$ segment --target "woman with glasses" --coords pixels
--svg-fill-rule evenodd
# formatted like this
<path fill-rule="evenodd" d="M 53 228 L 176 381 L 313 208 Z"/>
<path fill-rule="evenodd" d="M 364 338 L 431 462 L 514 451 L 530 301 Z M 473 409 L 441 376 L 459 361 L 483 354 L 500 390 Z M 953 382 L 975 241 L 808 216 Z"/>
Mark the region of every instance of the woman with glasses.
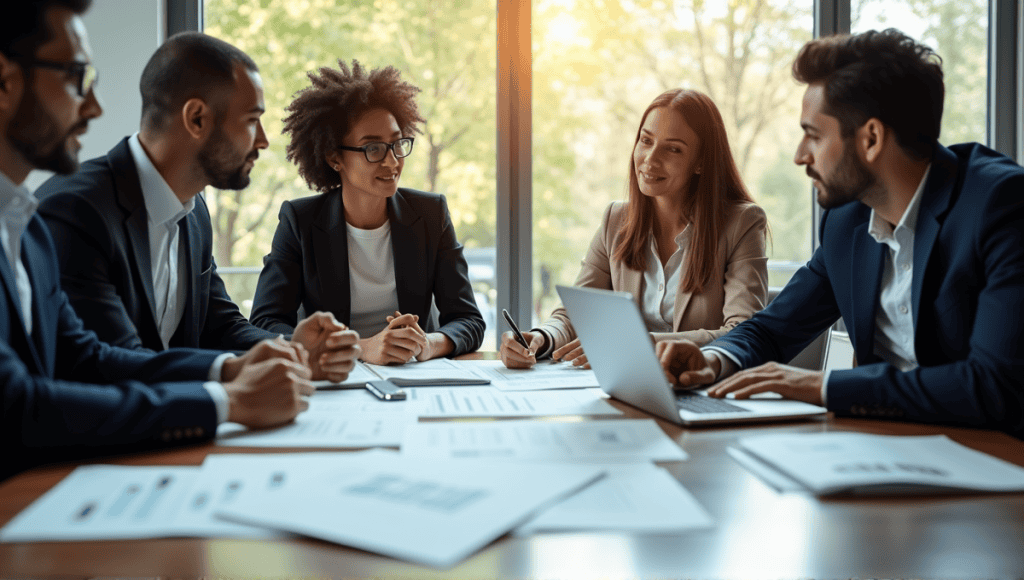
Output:
<path fill-rule="evenodd" d="M 378 364 L 398 364 L 475 351 L 482 342 L 485 326 L 475 302 L 462 245 L 458 242 L 444 196 L 398 187 L 405 158 L 412 153 L 418 124 L 423 122 L 414 99 L 420 89 L 402 80 L 394 66 L 367 71 L 355 60 L 350 68 L 340 60 L 338 69 L 324 67 L 308 75 L 313 84 L 299 92 L 287 109 L 283 132 L 291 137 L 286 153 L 310 188 L 320 194 L 283 203 L 279 225 L 259 279 L 251 317 L 253 324 L 275 332 L 291 333 L 302 312 L 328 311 L 361 335 L 362 360 Z"/>
<path fill-rule="evenodd" d="M 628 178 L 628 201 L 611 203 L 585 257 L 575 285 L 629 292 L 640 307 L 653 341 L 686 338 L 702 346 L 721 336 L 765 306 L 767 297 L 766 218 L 764 211 L 753 202 L 741 180 L 731 154 L 722 117 L 711 99 L 698 91 L 675 89 L 658 96 L 643 114 L 634 144 Z M 528 368 L 545 356 L 583 366 L 588 363 L 564 308 L 559 307 L 543 325 L 523 335 L 530 347 L 519 345 L 511 331 L 502 335 L 501 359 L 508 368 Z"/>

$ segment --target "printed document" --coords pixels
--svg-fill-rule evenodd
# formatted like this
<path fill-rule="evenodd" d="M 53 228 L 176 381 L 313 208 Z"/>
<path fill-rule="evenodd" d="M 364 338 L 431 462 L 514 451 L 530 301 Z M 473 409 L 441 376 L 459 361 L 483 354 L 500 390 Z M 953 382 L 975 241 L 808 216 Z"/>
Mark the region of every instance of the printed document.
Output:
<path fill-rule="evenodd" d="M 460 361 L 444 358 L 438 358 L 422 362 L 411 362 L 400 365 L 385 365 L 365 364 L 366 368 L 381 378 L 386 379 L 399 386 L 436 386 L 485 385 L 490 383 L 490 379 L 480 376 L 467 367 Z"/>
<path fill-rule="evenodd" d="M 602 469 L 583 465 L 510 464 L 479 461 L 444 461 L 378 454 L 374 456 L 347 456 L 322 468 L 300 471 L 277 491 L 270 492 L 265 489 L 243 489 L 232 505 L 217 510 L 219 516 L 238 522 L 307 535 L 404 560 L 444 568 L 456 564 L 543 509 L 602 478 Z"/>
<path fill-rule="evenodd" d="M 507 391 L 524 391 L 577 388 L 591 388 L 600 386 L 592 370 L 573 366 L 568 362 L 541 361 L 529 369 L 509 369 L 499 360 L 476 360 L 474 361 L 458 361 L 463 365 L 481 376 L 488 378 L 495 387 Z"/>
<path fill-rule="evenodd" d="M 1024 468 L 1012 464 L 961 445 L 943 435 L 927 436 L 891 436 L 844 432 L 770 435 L 741 438 L 738 446 L 765 465 L 782 473 L 818 496 L 844 492 L 861 493 L 931 493 L 945 491 L 975 491 L 998 492 L 1024 491 Z"/>
<path fill-rule="evenodd" d="M 449 459 L 478 458 L 536 461 L 609 462 L 619 461 L 634 462 L 639 460 L 660 461 L 679 461 L 687 459 L 687 454 L 651 419 L 621 419 L 617 420 L 571 421 L 430 422 L 413 424 L 406 430 L 400 452 L 407 456 Z"/>
<path fill-rule="evenodd" d="M 599 389 L 581 389 L 546 391 L 515 392 L 503 391 L 493 387 L 438 387 L 434 388 L 409 388 L 407 403 L 422 405 L 417 411 L 421 418 L 478 417 L 521 417 L 555 415 L 622 415 L 621 411 L 610 405 L 605 394 Z"/>
<path fill-rule="evenodd" d="M 606 477 L 543 512 L 514 531 L 518 537 L 540 532 L 611 530 L 645 533 L 673 533 L 687 530 L 712 527 L 712 519 L 692 495 L 667 471 L 650 463 L 624 465 L 605 465 Z"/>

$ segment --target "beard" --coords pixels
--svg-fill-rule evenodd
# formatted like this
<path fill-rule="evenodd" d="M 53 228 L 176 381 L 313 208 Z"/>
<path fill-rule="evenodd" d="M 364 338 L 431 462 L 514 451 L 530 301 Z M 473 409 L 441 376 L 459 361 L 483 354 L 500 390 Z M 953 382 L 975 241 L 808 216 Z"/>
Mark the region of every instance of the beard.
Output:
<path fill-rule="evenodd" d="M 218 126 L 214 131 L 209 140 L 197 154 L 197 160 L 212 186 L 219 189 L 230 190 L 241 190 L 247 187 L 250 182 L 249 170 L 244 166 L 251 160 L 258 159 L 258 151 L 254 149 L 242 159 L 225 135 L 222 127 Z"/>
<path fill-rule="evenodd" d="M 870 189 L 875 186 L 877 181 L 873 174 L 864 166 L 852 151 L 849 140 L 844 143 L 843 155 L 833 174 L 827 179 L 819 175 L 808 167 L 806 171 L 809 176 L 818 180 L 822 185 L 817 194 L 817 201 L 824 210 L 833 209 L 852 202 L 861 200 Z"/>
<path fill-rule="evenodd" d="M 86 128 L 89 121 L 83 119 L 62 134 L 57 123 L 49 113 L 42 108 L 33 91 L 27 91 L 23 96 L 17 110 L 8 127 L 6 136 L 14 149 L 19 153 L 36 169 L 47 170 L 60 174 L 69 174 L 75 172 L 79 166 L 77 151 L 69 151 L 69 142 L 73 134 Z"/>

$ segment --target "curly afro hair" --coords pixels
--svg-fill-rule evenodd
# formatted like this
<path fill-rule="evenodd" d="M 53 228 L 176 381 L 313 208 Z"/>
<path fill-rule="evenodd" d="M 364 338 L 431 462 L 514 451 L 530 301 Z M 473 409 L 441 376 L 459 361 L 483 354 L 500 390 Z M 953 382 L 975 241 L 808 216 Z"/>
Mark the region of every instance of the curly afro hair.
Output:
<path fill-rule="evenodd" d="M 289 114 L 284 119 L 283 134 L 291 136 L 286 151 L 288 160 L 296 163 L 299 173 L 311 189 L 322 193 L 339 186 L 341 182 L 338 173 L 331 169 L 326 160 L 327 153 L 336 150 L 359 117 L 368 110 L 382 108 L 388 111 L 394 116 L 403 135 L 408 136 L 419 132 L 418 124 L 427 122 L 420 115 L 414 97 L 421 89 L 402 80 L 399 71 L 391 65 L 368 72 L 354 59 L 351 69 L 339 58 L 339 70 L 323 66 L 316 72 L 306 73 L 313 85 L 299 91 L 286 110 Z"/>

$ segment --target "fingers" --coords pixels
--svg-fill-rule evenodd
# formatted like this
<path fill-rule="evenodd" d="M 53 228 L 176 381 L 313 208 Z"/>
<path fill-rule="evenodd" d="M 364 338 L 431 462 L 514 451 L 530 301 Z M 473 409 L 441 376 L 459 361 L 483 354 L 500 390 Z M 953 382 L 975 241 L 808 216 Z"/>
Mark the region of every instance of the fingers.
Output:
<path fill-rule="evenodd" d="M 388 316 L 387 319 L 389 323 L 387 328 L 390 329 L 400 328 L 406 326 L 410 326 L 418 323 L 418 316 L 413 314 L 402 314 L 396 311 L 395 316 Z"/>
<path fill-rule="evenodd" d="M 533 352 L 520 344 L 516 339 L 513 331 L 506 331 L 502 336 L 500 351 L 500 357 L 506 368 L 515 369 L 523 369 L 533 367 L 536 363 L 536 358 Z M 532 346 L 533 340 L 530 341 Z"/>

